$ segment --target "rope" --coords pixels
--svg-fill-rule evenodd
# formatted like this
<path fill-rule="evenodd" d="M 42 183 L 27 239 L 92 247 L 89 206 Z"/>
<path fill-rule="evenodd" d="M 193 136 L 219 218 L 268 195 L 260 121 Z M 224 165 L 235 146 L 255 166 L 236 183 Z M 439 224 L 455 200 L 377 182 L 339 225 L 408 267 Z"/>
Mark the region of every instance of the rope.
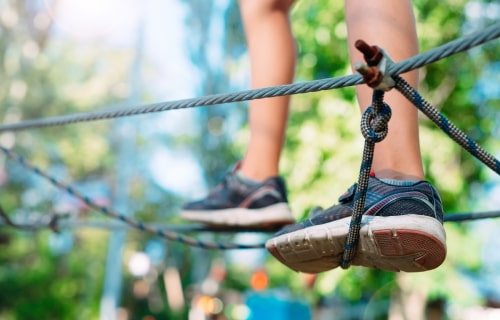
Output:
<path fill-rule="evenodd" d="M 453 140 L 471 154 L 495 172 L 500 175 L 500 162 L 494 157 L 480 146 L 471 138 L 458 128 L 434 107 L 427 102 L 424 98 L 401 77 L 397 76 L 393 77 L 395 81 L 395 88 L 399 91 L 411 102 L 449 136 Z"/>
<path fill-rule="evenodd" d="M 83 220 L 69 219 L 69 215 L 48 214 L 39 219 L 39 221 L 25 224 L 19 223 L 12 221 L 0 206 L 0 226 L 7 226 L 26 231 L 35 231 L 49 228 L 58 233 L 61 229 L 76 228 L 95 228 L 113 230 L 117 230 L 126 228 L 131 229 L 137 229 L 134 227 L 120 221 Z M 244 232 L 253 233 L 270 233 L 278 231 L 278 228 L 244 227 L 225 227 L 197 224 L 170 224 L 150 223 L 149 226 L 166 231 L 166 230 L 175 232 L 192 233 L 208 232 L 213 233 L 240 233 Z"/>
<path fill-rule="evenodd" d="M 107 216 L 121 221 L 135 228 L 164 238 L 182 243 L 190 246 L 208 249 L 217 249 L 221 250 L 238 249 L 245 249 L 264 248 L 263 244 L 248 245 L 236 244 L 223 244 L 218 242 L 208 241 L 203 241 L 190 237 L 184 236 L 176 232 L 164 230 L 149 225 L 119 213 L 107 206 L 103 206 L 98 204 L 88 197 L 82 194 L 70 186 L 59 181 L 38 168 L 13 151 L 0 146 L 0 150 L 9 158 L 15 160 L 27 169 L 48 180 L 57 187 L 67 192 L 76 198 L 82 201 L 90 207 L 99 211 Z"/>
<path fill-rule="evenodd" d="M 61 220 L 62 217 L 49 215 L 47 219 L 40 219 L 41 221 L 36 223 L 26 224 L 15 223 L 6 215 L 0 206 L 0 220 L 0 226 L 6 226 L 25 231 L 36 231 L 44 229 L 52 229 L 55 233 L 63 229 L 94 228 L 109 230 L 117 230 L 126 228 L 128 229 L 137 230 L 136 228 L 119 221 L 79 220 Z M 264 233 L 278 231 L 273 229 L 251 228 L 246 228 L 220 227 L 198 224 L 165 224 L 151 223 L 150 225 L 156 228 L 160 228 L 164 230 L 187 233 L 200 232 L 239 233 L 243 232 L 256 233 Z M 500 211 L 490 211 L 486 212 L 464 213 L 449 213 L 444 215 L 444 222 L 460 222 L 478 220 L 483 219 L 500 218 Z"/>
<path fill-rule="evenodd" d="M 446 44 L 435 48 L 411 58 L 404 60 L 389 67 L 389 74 L 392 76 L 398 75 L 440 60 L 457 53 L 465 51 L 471 48 L 495 39 L 500 37 L 500 22 L 498 22 L 482 30 L 449 42 Z"/>
<path fill-rule="evenodd" d="M 73 123 L 106 119 L 178 109 L 206 106 L 265 98 L 313 92 L 356 85 L 364 82 L 360 74 L 351 75 L 305 82 L 243 91 L 235 93 L 210 95 L 202 97 L 123 108 L 110 108 L 92 112 L 67 115 L 23 121 L 17 123 L 1 125 L 0 132 L 26 130 L 24 129 L 64 125 Z M 398 75 L 471 48 L 500 37 L 500 21 L 483 30 L 450 42 L 426 52 L 392 65 L 389 70 L 390 75 Z"/>
<path fill-rule="evenodd" d="M 383 102 L 384 91 L 374 89 L 372 105 L 365 110 L 361 120 L 361 130 L 365 140 L 362 160 L 358 182 L 354 199 L 354 205 L 353 212 L 345 245 L 343 254 L 340 265 L 344 269 L 348 269 L 356 253 L 361 225 L 362 218 L 364 211 L 366 195 L 368 188 L 370 174 L 374 153 L 375 143 L 382 141 L 387 136 L 388 130 L 388 122 L 391 117 L 391 110 L 389 106 Z"/>
<path fill-rule="evenodd" d="M 500 216 L 500 211 L 488 211 L 490 212 L 468 213 L 457 213 L 445 214 L 444 217 L 444 222 L 455 222 L 466 221 L 484 219 L 495 218 L 499 218 Z"/>

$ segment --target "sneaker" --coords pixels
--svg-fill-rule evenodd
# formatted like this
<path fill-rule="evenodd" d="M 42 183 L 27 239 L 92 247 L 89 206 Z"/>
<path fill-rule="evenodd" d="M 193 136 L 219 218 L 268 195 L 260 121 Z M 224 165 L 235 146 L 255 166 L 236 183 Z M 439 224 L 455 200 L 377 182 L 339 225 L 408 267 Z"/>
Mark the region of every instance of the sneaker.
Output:
<path fill-rule="evenodd" d="M 268 179 L 261 183 L 245 181 L 234 171 L 227 174 L 221 183 L 212 190 L 206 198 L 185 204 L 182 209 L 180 215 L 182 218 L 193 222 L 200 222 L 206 224 L 218 226 L 270 228 L 273 227 L 281 227 L 285 225 L 294 223 L 295 221 L 288 204 L 285 182 L 281 177 L 273 177 Z"/>
<path fill-rule="evenodd" d="M 386 183 L 374 177 L 370 177 L 357 251 L 351 265 L 363 266 L 391 271 L 419 272 L 437 268 L 444 261 L 446 254 L 446 237 L 443 225 L 443 212 L 440 198 L 434 187 L 426 181 L 417 182 L 409 186 L 398 186 Z M 306 273 L 318 273 L 338 267 L 341 261 L 353 211 L 356 184 L 338 199 L 340 203 L 326 210 L 316 210 L 310 214 L 309 218 L 299 223 L 285 227 L 266 243 L 267 250 L 281 262 L 293 270 Z"/>

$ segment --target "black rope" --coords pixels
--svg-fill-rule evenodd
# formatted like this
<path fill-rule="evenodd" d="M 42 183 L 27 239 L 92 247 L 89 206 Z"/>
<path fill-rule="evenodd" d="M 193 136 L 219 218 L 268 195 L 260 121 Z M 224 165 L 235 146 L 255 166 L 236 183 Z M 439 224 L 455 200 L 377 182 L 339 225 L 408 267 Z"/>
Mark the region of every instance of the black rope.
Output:
<path fill-rule="evenodd" d="M 111 221 L 91 220 L 69 220 L 51 217 L 48 222 L 44 219 L 45 222 L 41 222 L 26 224 L 14 223 L 10 218 L 8 223 L 5 218 L 6 214 L 0 207 L 0 217 L 3 222 L 0 221 L 0 227 L 6 226 L 25 231 L 37 231 L 45 229 L 51 229 L 55 232 L 65 229 L 88 228 L 94 228 L 111 230 L 127 228 L 134 230 L 140 230 L 128 224 L 115 220 Z M 198 233 L 202 232 L 219 233 L 271 233 L 279 230 L 275 228 L 268 228 L 268 229 L 244 227 L 240 228 L 236 227 L 222 227 L 199 224 L 170 224 L 150 223 L 150 226 L 164 230 L 187 233 Z M 488 219 L 500 218 L 500 211 L 489 211 L 485 212 L 450 213 L 444 214 L 444 222 L 461 222 Z"/>
<path fill-rule="evenodd" d="M 450 137 L 453 140 L 471 154 L 495 172 L 500 175 L 500 161 L 498 160 L 485 150 L 471 138 L 458 128 L 434 107 L 430 104 L 413 88 L 402 78 L 397 76 L 393 77 L 396 83 L 395 88 L 399 91 L 411 102 Z"/>
<path fill-rule="evenodd" d="M 113 220 L 80 220 L 64 219 L 52 217 L 39 222 L 21 224 L 14 222 L 10 219 L 7 222 L 5 212 L 0 208 L 0 226 L 8 226 L 17 229 L 27 231 L 35 231 L 47 229 L 52 229 L 55 233 L 62 229 L 77 228 L 92 228 L 113 230 L 117 230 L 126 228 L 136 230 L 137 228 L 121 221 Z M 148 223 L 149 226 L 166 231 L 189 233 L 200 233 L 204 232 L 215 233 L 273 233 L 279 231 L 279 227 L 243 227 L 215 226 L 196 223 L 191 224 L 183 222 L 184 223 Z"/>
<path fill-rule="evenodd" d="M 365 110 L 361 120 L 361 131 L 365 139 L 362 161 L 355 195 L 353 212 L 346 241 L 342 258 L 340 265 L 343 269 L 348 269 L 356 253 L 361 225 L 362 218 L 364 211 L 366 196 L 373 159 L 375 144 L 381 141 L 387 136 L 388 130 L 388 122 L 391 117 L 391 110 L 389 106 L 383 102 L 384 91 L 374 90 L 372 105 Z"/>

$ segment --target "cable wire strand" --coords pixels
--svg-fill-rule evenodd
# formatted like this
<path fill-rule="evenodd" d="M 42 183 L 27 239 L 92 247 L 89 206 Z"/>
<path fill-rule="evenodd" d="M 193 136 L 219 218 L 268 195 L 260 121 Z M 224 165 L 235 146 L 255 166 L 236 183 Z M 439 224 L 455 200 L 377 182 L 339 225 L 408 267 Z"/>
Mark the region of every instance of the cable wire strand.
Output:
<path fill-rule="evenodd" d="M 165 102 L 132 107 L 112 108 L 90 112 L 65 115 L 53 117 L 22 121 L 17 123 L 0 125 L 0 132 L 25 130 L 26 129 L 65 125 L 80 122 L 108 119 L 164 111 L 214 105 L 280 96 L 299 94 L 346 87 L 363 83 L 362 76 L 358 74 L 349 75 L 306 82 L 242 91 L 234 93 L 209 95 L 204 97 Z M 500 37 L 500 21 L 482 30 L 447 43 L 426 52 L 394 64 L 389 70 L 390 75 L 397 75 L 437 61 Z"/>

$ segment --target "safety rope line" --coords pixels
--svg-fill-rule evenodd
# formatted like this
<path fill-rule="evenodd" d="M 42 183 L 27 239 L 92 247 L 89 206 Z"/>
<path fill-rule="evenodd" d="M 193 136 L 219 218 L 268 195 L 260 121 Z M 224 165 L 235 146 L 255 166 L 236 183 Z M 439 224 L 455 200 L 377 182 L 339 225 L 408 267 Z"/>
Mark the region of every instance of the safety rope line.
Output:
<path fill-rule="evenodd" d="M 500 211 L 486 211 L 488 212 L 466 213 L 453 213 L 445 214 L 443 218 L 444 218 L 444 222 L 456 222 L 467 221 L 485 219 L 495 218 L 499 218 L 500 216 Z"/>
<path fill-rule="evenodd" d="M 90 207 L 99 211 L 109 217 L 117 219 L 135 228 L 170 240 L 179 242 L 190 246 L 208 249 L 217 249 L 221 250 L 238 249 L 245 249 L 264 248 L 264 244 L 247 245 L 230 243 L 226 244 L 212 241 L 202 241 L 198 239 L 182 235 L 176 232 L 163 230 L 124 215 L 117 212 L 108 206 L 99 205 L 89 197 L 82 194 L 72 187 L 58 180 L 35 166 L 18 154 L 4 147 L 0 146 L 0 150 L 9 158 L 15 160 L 27 169 L 48 180 L 54 185 L 70 194 L 76 198 L 82 201 Z"/>
<path fill-rule="evenodd" d="M 35 223 L 24 224 L 13 222 L 5 213 L 0 215 L 0 227 L 5 226 L 11 227 L 23 231 L 31 232 L 38 231 L 45 229 L 50 229 L 56 233 L 66 229 L 93 228 L 108 230 L 117 230 L 127 228 L 133 230 L 137 230 L 136 228 L 116 220 L 112 221 L 90 220 L 66 220 L 62 217 L 56 216 L 50 216 Z M 169 224 L 151 223 L 148 225 L 164 230 L 187 233 L 198 233 L 203 232 L 218 233 L 241 233 L 245 232 L 252 233 L 271 233 L 277 231 L 273 229 L 249 228 L 218 227 L 200 224 Z M 500 211 L 488 211 L 486 212 L 452 213 L 444 214 L 444 222 L 459 222 L 479 220 L 485 219 L 500 218 Z M 0 213 L 4 211 L 0 206 Z"/>
<path fill-rule="evenodd" d="M 392 76 L 398 75 L 427 65 L 460 52 L 463 52 L 474 47 L 495 39 L 500 37 L 500 22 L 496 23 L 479 31 L 475 32 L 468 35 L 451 41 L 444 45 L 440 46 L 408 59 L 404 60 L 399 63 L 396 63 L 389 67 L 389 74 Z"/>
<path fill-rule="evenodd" d="M 6 131 L 16 131 L 28 129 L 63 125 L 80 122 L 106 119 L 178 109 L 206 106 L 280 96 L 285 96 L 327 90 L 355 85 L 363 83 L 362 78 L 358 73 L 351 75 L 278 86 L 255 89 L 226 94 L 218 94 L 195 98 L 151 104 L 140 106 L 120 108 L 109 108 L 92 112 L 66 115 L 22 121 L 17 123 L 0 125 L 0 133 Z M 437 61 L 500 37 L 500 21 L 482 30 L 447 43 L 426 52 L 404 60 L 391 66 L 389 70 L 390 75 L 398 75 Z"/>
<path fill-rule="evenodd" d="M 399 91 L 423 113 L 454 141 L 471 154 L 499 175 L 500 175 L 500 161 L 480 146 L 470 137 L 458 128 L 434 107 L 429 103 L 412 87 L 400 76 L 396 76 L 392 78 L 395 80 L 395 88 Z"/>
<path fill-rule="evenodd" d="M 340 265 L 344 269 L 348 269 L 357 251 L 357 247 L 359 240 L 359 236 L 363 214 L 365 210 L 365 203 L 371 169 L 373 160 L 375 144 L 381 141 L 387 136 L 388 130 L 388 123 L 391 117 L 391 110 L 389 106 L 383 102 L 384 95 L 384 91 L 378 90 L 374 90 L 372 100 L 372 106 L 369 106 L 362 115 L 361 124 L 361 131 L 365 139 L 361 166 L 355 194 L 353 211 Z"/>
<path fill-rule="evenodd" d="M 139 230 L 134 227 L 117 220 L 82 220 L 72 219 L 68 216 L 60 216 L 56 214 L 47 213 L 47 215 L 41 217 L 38 221 L 29 223 L 19 223 L 10 219 L 0 205 L 0 227 L 6 226 L 25 231 L 36 231 L 44 229 L 50 229 L 55 232 L 59 232 L 63 229 L 78 228 L 94 228 L 101 229 L 116 230 L 128 228 L 128 229 Z M 185 233 L 199 233 L 203 232 L 218 233 L 274 233 L 280 230 L 277 228 L 243 227 L 235 227 L 225 226 L 223 227 L 190 223 L 186 224 L 160 223 L 148 223 L 149 226 L 166 231 L 180 232 Z"/>

